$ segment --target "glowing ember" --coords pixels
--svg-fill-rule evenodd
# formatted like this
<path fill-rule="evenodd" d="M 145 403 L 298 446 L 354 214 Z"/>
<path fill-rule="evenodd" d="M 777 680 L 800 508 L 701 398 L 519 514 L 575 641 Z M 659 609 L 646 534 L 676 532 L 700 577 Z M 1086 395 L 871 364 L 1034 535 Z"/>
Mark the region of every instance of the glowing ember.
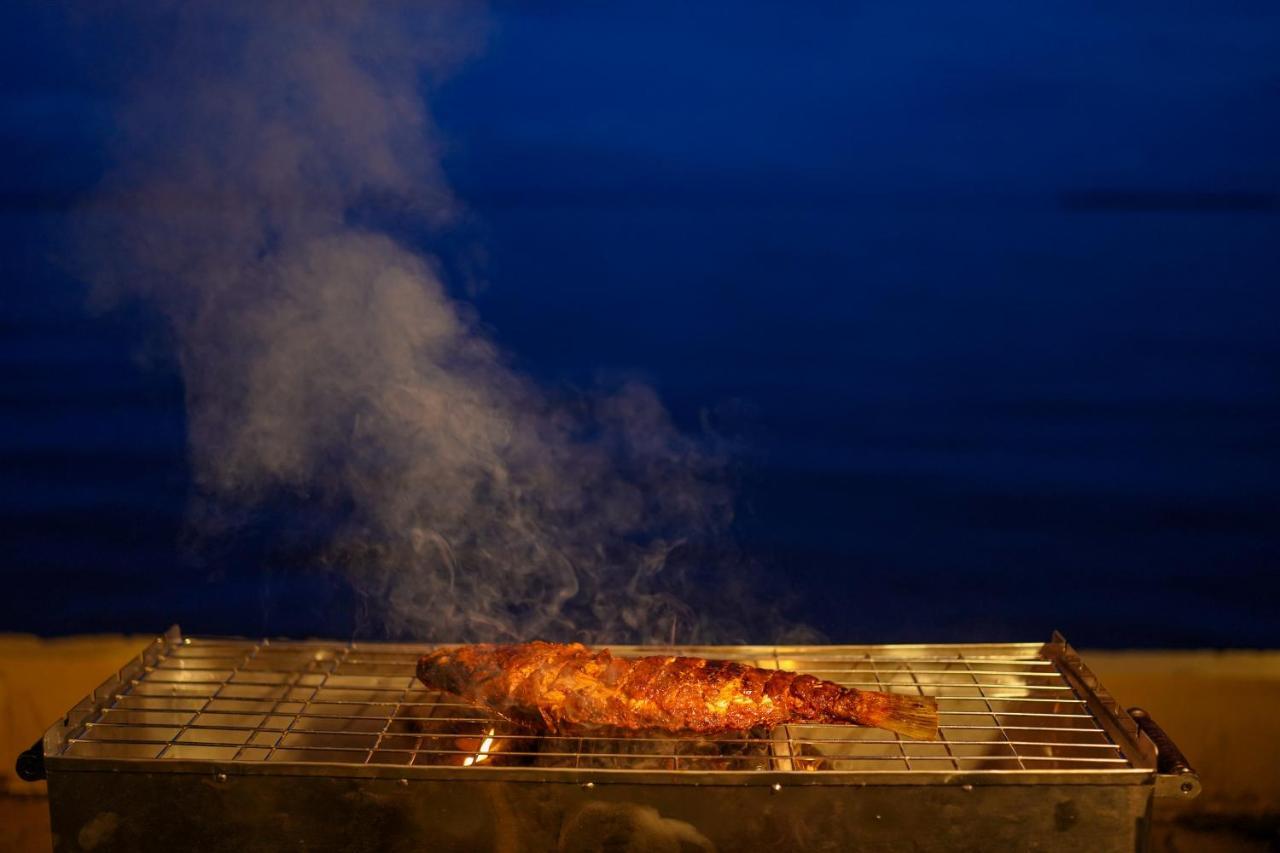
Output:
<path fill-rule="evenodd" d="M 481 744 L 476 755 L 466 757 L 463 762 L 463 766 L 470 766 L 481 763 L 489 758 L 489 754 L 493 744 L 495 731 L 494 729 L 490 729 Z"/>

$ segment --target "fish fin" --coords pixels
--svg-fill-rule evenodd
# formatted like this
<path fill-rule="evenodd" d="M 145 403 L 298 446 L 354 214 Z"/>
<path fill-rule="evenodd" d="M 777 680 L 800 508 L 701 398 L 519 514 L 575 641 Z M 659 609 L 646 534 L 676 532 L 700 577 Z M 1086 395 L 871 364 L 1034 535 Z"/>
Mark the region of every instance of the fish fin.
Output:
<path fill-rule="evenodd" d="M 931 696 L 896 694 L 885 694 L 887 700 L 882 708 L 884 716 L 873 723 L 878 727 L 915 739 L 934 740 L 938 738 L 938 722 L 937 699 Z"/>

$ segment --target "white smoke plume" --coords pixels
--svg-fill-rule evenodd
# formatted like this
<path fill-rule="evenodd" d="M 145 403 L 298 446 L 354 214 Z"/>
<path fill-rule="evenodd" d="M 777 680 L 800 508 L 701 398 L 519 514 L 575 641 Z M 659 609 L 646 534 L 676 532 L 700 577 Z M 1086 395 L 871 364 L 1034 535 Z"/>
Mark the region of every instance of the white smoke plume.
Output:
<path fill-rule="evenodd" d="M 688 602 L 672 554 L 718 541 L 732 519 L 732 501 L 716 457 L 675 428 L 652 391 L 638 386 L 572 397 L 550 394 L 516 371 L 439 279 L 432 259 L 386 235 L 356 224 L 351 212 L 369 199 L 401 199 L 415 219 L 445 229 L 458 212 L 439 167 L 436 135 L 426 105 L 434 85 L 482 42 L 482 21 L 474 9 L 425 3 L 221 1 L 202 4 L 145 4 L 131 13 L 154 34 L 119 122 L 114 169 L 85 215 L 83 264 L 101 293 L 143 297 L 160 306 L 172 329 L 186 387 L 192 463 L 202 492 L 241 505 L 288 493 L 335 520 L 319 559 L 349 576 L 377 633 L 432 641 L 575 636 L 586 640 L 736 639 Z"/>

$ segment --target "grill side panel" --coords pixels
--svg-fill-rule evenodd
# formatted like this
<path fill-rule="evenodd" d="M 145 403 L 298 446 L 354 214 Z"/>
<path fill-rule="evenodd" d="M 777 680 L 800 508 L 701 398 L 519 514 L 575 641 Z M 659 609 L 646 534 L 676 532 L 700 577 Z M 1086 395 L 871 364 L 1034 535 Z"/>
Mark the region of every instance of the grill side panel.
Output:
<path fill-rule="evenodd" d="M 1142 785 L 1067 785 L 785 786 L 649 785 L 624 782 L 584 785 L 575 783 L 359 779 L 318 776 L 214 776 L 174 773 L 52 772 L 49 778 L 56 851 L 282 850 L 405 851 L 581 851 L 603 849 L 665 850 L 798 849 L 840 851 L 971 851 L 1005 849 L 1135 851 L 1147 835 L 1152 789 Z"/>

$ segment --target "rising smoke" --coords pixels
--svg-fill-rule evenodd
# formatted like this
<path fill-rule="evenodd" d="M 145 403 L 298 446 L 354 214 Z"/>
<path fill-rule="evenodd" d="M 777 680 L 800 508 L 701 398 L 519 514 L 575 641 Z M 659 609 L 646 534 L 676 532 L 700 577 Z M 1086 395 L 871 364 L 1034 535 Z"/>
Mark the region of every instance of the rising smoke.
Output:
<path fill-rule="evenodd" d="M 481 41 L 477 14 L 466 8 L 357 2 L 299 3 L 257 0 L 145 8 L 153 47 L 139 58 L 135 86 L 120 116 L 114 169 L 85 219 L 85 265 L 100 293 L 143 297 L 161 308 L 172 330 L 186 386 L 192 464 L 202 493 L 242 505 L 290 492 L 336 519 L 317 558 L 347 574 L 380 634 L 429 640 L 578 637 L 589 640 L 737 639 L 760 628 L 726 628 L 691 602 L 690 582 L 679 569 L 724 535 L 733 514 L 719 459 L 674 427 L 653 392 L 637 385 L 569 398 L 547 392 L 516 371 L 441 283 L 432 260 L 388 235 L 356 224 L 351 212 L 371 198 L 405 199 L 417 221 L 446 229 L 459 212 L 439 170 L 436 135 L 425 105 L 435 83 Z M 714 594 L 726 606 L 727 586 Z"/>

